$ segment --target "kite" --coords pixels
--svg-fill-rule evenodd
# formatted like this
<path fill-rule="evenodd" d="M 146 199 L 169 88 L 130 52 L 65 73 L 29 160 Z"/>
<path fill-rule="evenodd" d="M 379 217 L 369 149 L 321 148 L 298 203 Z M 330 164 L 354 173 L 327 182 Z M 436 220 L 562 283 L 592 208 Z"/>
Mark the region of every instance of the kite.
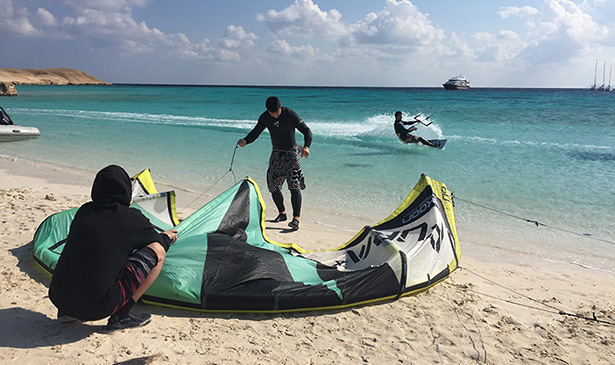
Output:
<path fill-rule="evenodd" d="M 161 273 L 142 298 L 145 303 L 209 312 L 288 312 L 343 308 L 396 299 L 428 288 L 445 279 L 458 267 L 461 252 L 454 217 L 452 197 L 445 185 L 423 174 L 414 188 L 398 208 L 388 217 L 374 225 L 364 227 L 349 242 L 335 249 L 320 251 L 308 251 L 293 243 L 277 243 L 266 236 L 265 205 L 256 182 L 248 177 L 240 181 L 180 222 L 177 218 L 174 191 L 158 193 L 147 169 L 132 178 L 134 196 L 132 207 L 140 209 L 159 231 L 177 229 L 178 238 L 168 251 Z M 53 214 L 43 221 L 34 236 L 33 258 L 51 275 L 60 255 L 77 208 Z"/>

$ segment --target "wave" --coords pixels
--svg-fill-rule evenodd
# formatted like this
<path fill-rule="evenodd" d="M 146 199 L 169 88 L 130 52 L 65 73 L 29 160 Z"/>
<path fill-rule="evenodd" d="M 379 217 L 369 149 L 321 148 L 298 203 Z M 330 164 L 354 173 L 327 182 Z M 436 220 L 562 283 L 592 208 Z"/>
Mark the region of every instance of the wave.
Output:
<path fill-rule="evenodd" d="M 184 126 L 208 128 L 219 128 L 248 131 L 254 127 L 256 120 L 248 119 L 232 119 L 166 114 L 82 110 L 17 108 L 13 110 L 26 114 L 35 115 L 51 115 L 55 117 L 70 118 L 103 122 L 107 124 L 114 123 L 135 123 L 151 125 Z M 589 143 L 585 144 L 576 142 L 561 143 L 557 142 L 491 138 L 487 137 L 456 135 L 444 136 L 441 129 L 436 120 L 430 118 L 431 125 L 427 126 L 418 123 L 416 134 L 428 139 L 436 139 L 447 138 L 449 143 L 471 143 L 540 148 L 553 148 L 563 150 L 569 153 L 575 153 L 571 157 L 588 160 L 613 161 L 614 157 L 613 147 Z M 386 143 L 397 140 L 393 132 L 393 119 L 389 113 L 379 113 L 360 120 L 311 120 L 307 122 L 314 134 L 326 138 L 332 138 L 350 141 L 380 141 Z M 405 115 L 413 115 L 416 113 L 404 112 Z"/>
<path fill-rule="evenodd" d="M 206 127 L 228 128 L 248 131 L 253 128 L 258 120 L 242 119 L 233 119 L 202 117 L 184 116 L 165 114 L 126 112 L 50 109 L 14 109 L 20 112 L 35 115 L 54 115 L 55 117 L 76 118 L 83 120 L 95 120 L 107 123 L 119 122 L 124 123 L 138 123 L 156 125 Z M 363 120 L 338 120 L 334 121 L 326 120 L 315 120 L 307 121 L 310 128 L 314 133 L 324 137 L 330 137 L 355 140 L 365 137 L 385 137 L 390 138 L 394 137 L 391 115 L 383 113 L 368 117 Z M 439 126 L 434 122 L 429 126 L 417 125 L 418 129 L 416 133 L 426 138 L 442 138 L 442 132 Z"/>
<path fill-rule="evenodd" d="M 503 145 L 503 146 L 540 147 L 555 148 L 567 150 L 613 150 L 612 146 L 599 145 L 591 144 L 569 143 L 547 142 L 543 141 L 519 140 L 502 140 L 494 138 L 489 138 L 477 136 L 470 136 L 452 135 L 446 137 L 450 140 L 474 142 L 479 143 Z M 612 153 L 605 152 L 604 154 L 612 157 Z"/>

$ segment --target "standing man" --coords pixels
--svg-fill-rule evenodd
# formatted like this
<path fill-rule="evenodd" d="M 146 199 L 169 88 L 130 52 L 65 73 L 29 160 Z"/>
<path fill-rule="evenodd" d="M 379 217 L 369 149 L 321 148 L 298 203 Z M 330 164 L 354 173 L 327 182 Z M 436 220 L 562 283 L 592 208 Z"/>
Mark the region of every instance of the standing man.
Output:
<path fill-rule="evenodd" d="M 287 221 L 287 217 L 281 188 L 285 180 L 291 193 L 291 202 L 293 210 L 293 219 L 288 225 L 294 230 L 298 230 L 302 202 L 301 190 L 305 189 L 304 177 L 300 165 L 299 156 L 306 158 L 310 155 L 310 147 L 312 139 L 312 134 L 309 128 L 294 111 L 286 107 L 282 107 L 280 101 L 277 97 L 269 97 L 266 101 L 266 111 L 261 114 L 255 127 L 245 138 L 239 140 L 236 144 L 242 147 L 256 140 L 265 128 L 269 130 L 273 149 L 269 162 L 267 173 L 267 184 L 279 213 L 273 222 Z M 302 148 L 296 143 L 295 134 L 297 128 L 304 136 L 304 144 Z"/>

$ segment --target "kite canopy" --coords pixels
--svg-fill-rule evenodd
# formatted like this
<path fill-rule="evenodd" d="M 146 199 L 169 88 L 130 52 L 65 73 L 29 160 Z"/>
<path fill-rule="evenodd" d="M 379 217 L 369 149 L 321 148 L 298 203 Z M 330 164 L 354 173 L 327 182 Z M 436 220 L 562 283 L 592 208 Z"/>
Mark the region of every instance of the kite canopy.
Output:
<path fill-rule="evenodd" d="M 143 297 L 144 302 L 204 311 L 245 312 L 277 312 L 340 308 L 393 299 L 428 288 L 447 277 L 458 267 L 460 251 L 454 218 L 451 195 L 444 185 L 423 174 L 416 186 L 397 210 L 387 218 L 373 226 L 364 228 L 346 244 L 336 249 L 324 251 L 306 251 L 294 244 L 281 244 L 268 239 L 265 233 L 265 206 L 257 185 L 252 179 L 246 178 L 234 185 L 177 225 L 173 192 L 159 193 L 134 199 L 132 206 L 142 211 L 159 230 L 178 229 L 178 239 L 169 249 L 161 274 Z M 77 208 L 49 216 L 39 227 L 34 238 L 34 258 L 51 274 L 61 252 Z M 148 173 L 140 179 L 152 181 Z"/>

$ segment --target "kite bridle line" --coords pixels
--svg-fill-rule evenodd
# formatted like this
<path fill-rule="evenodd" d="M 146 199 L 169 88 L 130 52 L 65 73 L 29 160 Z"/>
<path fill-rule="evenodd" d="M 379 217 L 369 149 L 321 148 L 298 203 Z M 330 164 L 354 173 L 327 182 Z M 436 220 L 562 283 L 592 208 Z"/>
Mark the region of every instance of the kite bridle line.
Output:
<path fill-rule="evenodd" d="M 196 198 L 180 210 L 179 214 L 180 213 L 191 205 L 199 199 L 210 190 L 220 181 L 230 172 L 232 173 L 234 179 L 234 183 L 236 183 L 236 178 L 235 174 L 233 170 L 233 165 L 235 156 L 237 149 L 238 145 L 235 145 L 229 169 L 208 188 L 203 192 Z"/>

